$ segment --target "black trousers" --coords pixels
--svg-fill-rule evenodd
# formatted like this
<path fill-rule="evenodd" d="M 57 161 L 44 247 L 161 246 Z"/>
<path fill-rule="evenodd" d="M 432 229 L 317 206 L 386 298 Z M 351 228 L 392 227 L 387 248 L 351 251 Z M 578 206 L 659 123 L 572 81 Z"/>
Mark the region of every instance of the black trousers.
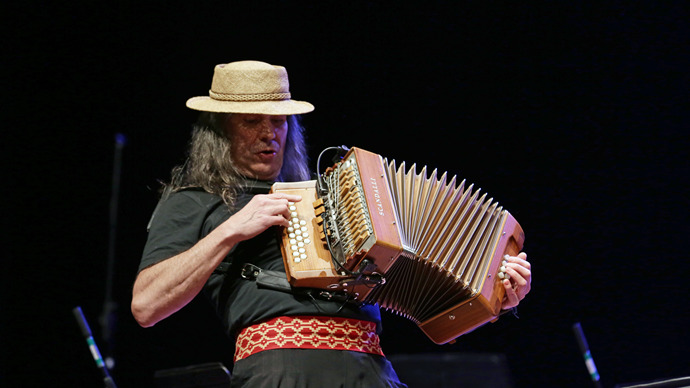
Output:
<path fill-rule="evenodd" d="M 406 388 L 406 385 L 400 382 L 390 363 L 385 357 L 359 352 L 332 350 L 287 349 L 265 350 L 234 363 L 230 387 L 257 388 L 290 388 L 294 387 L 307 388 L 377 388 L 381 387 L 390 388 Z"/>

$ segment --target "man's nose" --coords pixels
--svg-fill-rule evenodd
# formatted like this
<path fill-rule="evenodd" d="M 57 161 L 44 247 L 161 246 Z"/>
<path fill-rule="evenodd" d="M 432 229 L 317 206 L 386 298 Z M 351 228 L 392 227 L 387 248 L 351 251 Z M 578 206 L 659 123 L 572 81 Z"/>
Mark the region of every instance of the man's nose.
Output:
<path fill-rule="evenodd" d="M 265 119 L 263 120 L 262 120 L 261 124 L 258 129 L 260 137 L 263 139 L 267 139 L 270 140 L 276 137 L 276 129 L 274 125 L 272 123 L 270 119 Z"/>

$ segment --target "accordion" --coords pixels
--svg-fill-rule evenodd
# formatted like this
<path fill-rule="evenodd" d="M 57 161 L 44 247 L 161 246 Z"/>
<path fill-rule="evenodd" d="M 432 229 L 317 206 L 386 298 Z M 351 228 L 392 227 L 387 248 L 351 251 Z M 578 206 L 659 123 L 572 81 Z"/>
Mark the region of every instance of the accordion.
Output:
<path fill-rule="evenodd" d="M 342 160 L 330 167 L 315 181 L 275 183 L 271 191 L 300 195 L 303 200 L 290 204 L 292 215 L 289 227 L 281 232 L 281 248 L 288 281 L 294 287 L 307 287 L 321 289 L 326 293 L 344 292 L 352 298 L 365 303 L 378 303 L 382 308 L 414 321 L 434 343 L 443 344 L 498 318 L 505 291 L 501 281 L 505 276 L 503 265 L 504 255 L 515 255 L 521 250 L 524 240 L 523 230 L 510 213 L 473 186 L 435 171 L 428 172 L 426 166 L 418 172 L 415 164 L 407 168 L 404 162 L 400 164 L 359 148 L 351 148 Z"/>

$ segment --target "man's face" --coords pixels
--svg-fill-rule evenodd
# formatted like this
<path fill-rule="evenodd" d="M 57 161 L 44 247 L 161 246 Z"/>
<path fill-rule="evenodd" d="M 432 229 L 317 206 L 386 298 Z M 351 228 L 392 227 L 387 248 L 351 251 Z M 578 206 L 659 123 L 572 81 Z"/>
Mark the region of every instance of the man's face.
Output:
<path fill-rule="evenodd" d="M 226 133 L 232 144 L 231 149 L 233 160 L 240 173 L 248 177 L 263 180 L 274 180 L 279 174 L 283 163 L 284 149 L 288 128 L 287 117 L 283 115 L 239 114 L 231 114 L 226 124 Z"/>

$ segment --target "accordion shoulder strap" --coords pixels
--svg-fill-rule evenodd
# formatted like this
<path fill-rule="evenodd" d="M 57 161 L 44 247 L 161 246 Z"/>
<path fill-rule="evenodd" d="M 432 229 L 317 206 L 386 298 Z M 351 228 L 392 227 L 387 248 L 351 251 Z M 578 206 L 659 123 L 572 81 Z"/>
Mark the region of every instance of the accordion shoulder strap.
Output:
<path fill-rule="evenodd" d="M 258 287 L 266 288 L 278 291 L 290 293 L 295 295 L 326 300 L 337 301 L 345 303 L 352 303 L 356 305 L 362 305 L 363 303 L 356 300 L 346 293 L 337 291 L 328 291 L 303 287 L 294 287 L 290 285 L 284 272 L 278 271 L 265 270 L 251 263 L 244 263 L 241 274 L 244 279 L 256 281 Z"/>
<path fill-rule="evenodd" d="M 285 273 L 278 271 L 263 270 L 257 266 L 250 263 L 245 263 L 242 269 L 241 275 L 244 279 L 255 280 L 258 286 L 285 292 L 293 292 L 292 287 L 287 280 Z"/>

